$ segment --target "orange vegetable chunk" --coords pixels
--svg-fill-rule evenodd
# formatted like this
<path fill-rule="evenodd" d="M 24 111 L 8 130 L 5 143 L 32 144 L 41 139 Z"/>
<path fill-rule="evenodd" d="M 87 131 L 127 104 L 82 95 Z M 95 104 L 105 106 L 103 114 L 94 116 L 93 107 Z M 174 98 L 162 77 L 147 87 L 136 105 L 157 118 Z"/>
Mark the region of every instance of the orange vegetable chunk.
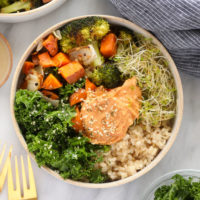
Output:
<path fill-rule="evenodd" d="M 53 92 L 46 90 L 42 90 L 42 92 L 41 90 L 42 94 L 49 98 L 56 100 L 60 99 L 59 98 L 59 96 Z"/>
<path fill-rule="evenodd" d="M 34 52 L 33 54 L 32 52 L 32 61 L 35 65 L 39 65 L 39 63 L 38 52 Z"/>
<path fill-rule="evenodd" d="M 96 89 L 96 85 L 93 83 L 87 78 L 85 83 L 85 87 L 86 91 L 91 91 L 89 90 L 94 91 Z"/>
<path fill-rule="evenodd" d="M 51 56 L 55 56 L 58 52 L 58 42 L 57 44 L 58 39 L 52 34 L 51 34 L 46 38 L 48 39 L 44 40 L 42 44 L 43 44 L 43 45 L 48 51 Z"/>
<path fill-rule="evenodd" d="M 80 111 L 78 107 L 76 107 L 76 117 L 73 118 L 72 121 L 74 124 L 73 123 L 73 128 L 78 132 L 83 131 L 84 127 L 83 129 L 82 119 L 81 121 L 81 115 Z"/>
<path fill-rule="evenodd" d="M 33 62 L 27 61 L 26 61 L 23 66 L 23 70 L 22 70 L 24 74 L 26 74 L 27 75 L 31 69 L 33 69 L 35 65 L 34 64 Z"/>
<path fill-rule="evenodd" d="M 81 102 L 87 98 L 87 93 L 85 89 L 79 89 L 79 90 L 71 95 L 69 101 L 71 106 L 75 105 L 76 104 Z"/>
<path fill-rule="evenodd" d="M 69 57 L 65 54 L 61 52 L 60 52 L 57 54 L 52 58 L 56 66 L 57 67 L 61 67 L 69 63 L 70 63 L 70 61 Z"/>
<path fill-rule="evenodd" d="M 69 64 L 65 65 L 62 67 L 58 69 L 58 73 L 61 74 L 62 77 L 70 84 L 77 82 L 80 78 L 84 76 L 85 72 L 84 68 L 83 67 L 79 62 L 75 61 L 71 62 Z"/>
<path fill-rule="evenodd" d="M 55 64 L 50 56 L 48 52 L 43 53 L 38 55 L 39 60 L 39 64 L 43 67 L 46 68 L 50 67 L 54 67 L 55 65 Z"/>
<path fill-rule="evenodd" d="M 117 50 L 117 38 L 115 34 L 111 33 L 110 33 L 104 37 L 101 42 L 100 51 L 103 56 L 107 58 L 111 57 L 115 55 Z"/>
<path fill-rule="evenodd" d="M 43 83 L 42 88 L 48 90 L 52 90 L 62 87 L 62 83 L 52 74 L 49 74 L 46 79 L 45 79 Z"/>

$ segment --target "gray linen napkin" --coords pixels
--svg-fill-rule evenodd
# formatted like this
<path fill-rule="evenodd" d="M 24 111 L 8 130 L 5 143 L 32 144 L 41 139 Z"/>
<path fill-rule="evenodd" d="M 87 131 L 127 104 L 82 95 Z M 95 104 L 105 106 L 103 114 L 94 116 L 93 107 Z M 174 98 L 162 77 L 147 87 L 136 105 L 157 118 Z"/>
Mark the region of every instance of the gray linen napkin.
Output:
<path fill-rule="evenodd" d="M 146 29 L 152 32 L 164 45 L 168 50 L 172 56 L 178 68 L 185 72 L 195 76 L 200 76 L 200 0 L 110 0 L 116 7 L 121 13 L 124 16 L 133 22 Z"/>

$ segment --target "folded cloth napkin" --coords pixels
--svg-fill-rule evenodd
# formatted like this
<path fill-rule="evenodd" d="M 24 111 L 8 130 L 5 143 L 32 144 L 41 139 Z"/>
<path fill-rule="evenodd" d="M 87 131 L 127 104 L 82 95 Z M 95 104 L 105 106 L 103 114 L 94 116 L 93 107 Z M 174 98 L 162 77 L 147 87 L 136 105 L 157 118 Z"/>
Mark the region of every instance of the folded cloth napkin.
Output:
<path fill-rule="evenodd" d="M 178 68 L 192 75 L 199 76 L 200 78 L 200 0 L 110 0 L 117 8 L 121 13 L 124 16 L 133 22 L 146 29 L 152 32 L 164 45 L 168 50 L 172 56 Z"/>

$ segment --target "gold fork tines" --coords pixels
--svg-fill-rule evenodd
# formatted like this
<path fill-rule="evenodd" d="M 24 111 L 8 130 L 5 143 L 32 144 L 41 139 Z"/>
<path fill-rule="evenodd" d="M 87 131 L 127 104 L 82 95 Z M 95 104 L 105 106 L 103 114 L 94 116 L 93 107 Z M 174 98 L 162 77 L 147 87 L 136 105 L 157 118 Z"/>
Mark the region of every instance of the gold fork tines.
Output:
<path fill-rule="evenodd" d="M 37 195 L 34 178 L 33 172 L 30 159 L 31 158 L 27 157 L 28 163 L 29 182 L 29 187 L 28 189 L 26 178 L 24 163 L 22 155 L 21 158 L 21 164 L 22 172 L 23 190 L 23 196 L 21 195 L 20 182 L 19 177 L 19 173 L 17 157 L 15 155 L 15 164 L 16 182 L 16 187 L 14 190 L 12 171 L 11 166 L 11 162 L 9 162 L 8 171 L 8 200 L 37 200 Z"/>
<path fill-rule="evenodd" d="M 3 167 L 1 172 L 0 173 L 0 192 L 2 191 L 3 185 L 4 185 L 7 172 L 9 162 L 10 162 L 11 157 L 12 147 L 10 147 L 9 152 Z M 0 166 L 1 166 L 4 156 L 6 148 L 6 144 L 4 144 L 3 149 L 0 155 Z"/>

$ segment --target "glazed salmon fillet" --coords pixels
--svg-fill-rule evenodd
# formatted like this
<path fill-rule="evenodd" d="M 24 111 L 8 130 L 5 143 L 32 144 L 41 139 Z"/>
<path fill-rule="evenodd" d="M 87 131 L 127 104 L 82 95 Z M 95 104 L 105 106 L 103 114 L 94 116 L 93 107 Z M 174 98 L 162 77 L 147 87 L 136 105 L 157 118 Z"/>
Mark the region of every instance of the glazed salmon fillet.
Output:
<path fill-rule="evenodd" d="M 110 145 L 119 141 L 125 136 L 128 129 L 139 116 L 139 110 L 141 106 L 140 104 L 141 96 L 141 92 L 139 88 L 136 84 L 137 84 L 136 78 L 131 78 L 126 81 L 122 86 L 111 90 L 112 91 L 107 91 L 102 87 L 97 88 L 95 92 L 91 92 L 86 99 L 82 105 L 81 112 L 84 129 L 84 133 L 83 134 L 89 138 L 93 144 L 99 144 Z"/>

